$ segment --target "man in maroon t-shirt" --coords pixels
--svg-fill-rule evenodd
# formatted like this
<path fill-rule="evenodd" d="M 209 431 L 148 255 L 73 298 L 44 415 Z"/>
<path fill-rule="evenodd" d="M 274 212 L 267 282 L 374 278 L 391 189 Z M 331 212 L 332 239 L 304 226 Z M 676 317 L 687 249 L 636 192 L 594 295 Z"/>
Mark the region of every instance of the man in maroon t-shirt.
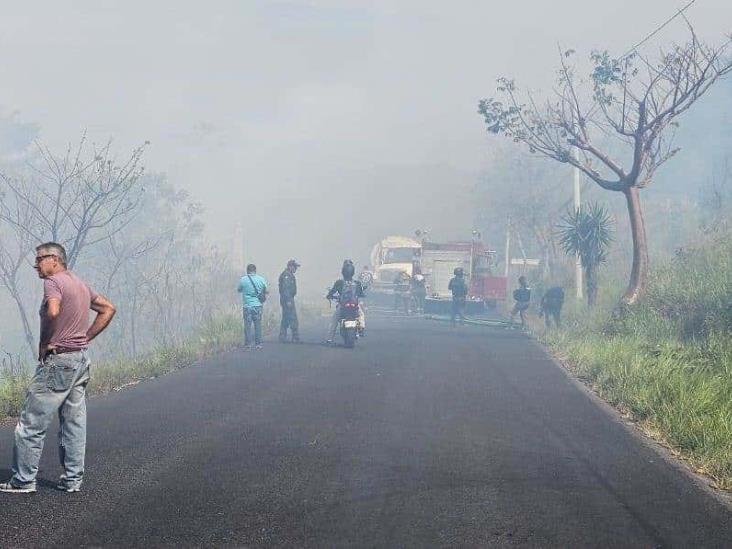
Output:
<path fill-rule="evenodd" d="M 44 281 L 44 295 L 40 310 L 41 325 L 38 357 L 39 363 L 32 381 L 16 428 L 13 456 L 13 477 L 7 482 L 0 484 L 0 492 L 29 493 L 36 491 L 36 476 L 46 431 L 57 410 L 60 422 L 60 459 L 64 472 L 58 485 L 59 490 L 78 493 L 83 479 L 86 435 L 86 414 L 85 391 L 89 378 L 90 362 L 86 354 L 88 343 L 106 328 L 115 314 L 114 305 L 91 289 L 87 284 L 66 268 L 66 252 L 60 244 L 49 242 L 36 247 L 35 269 Z M 89 327 L 89 309 L 98 313 Z"/>

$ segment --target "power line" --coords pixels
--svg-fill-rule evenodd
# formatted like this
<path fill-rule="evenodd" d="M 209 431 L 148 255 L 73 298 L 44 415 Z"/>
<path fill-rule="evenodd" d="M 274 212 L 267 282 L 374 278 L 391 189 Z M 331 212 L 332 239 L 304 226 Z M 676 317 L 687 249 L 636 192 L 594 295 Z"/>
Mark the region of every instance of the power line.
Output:
<path fill-rule="evenodd" d="M 639 42 L 627 51 L 621 58 L 622 59 L 626 57 L 654 36 L 680 15 L 681 15 L 698 0 L 690 0 L 686 5 L 681 8 L 673 15 L 669 18 L 657 28 L 649 34 Z"/>

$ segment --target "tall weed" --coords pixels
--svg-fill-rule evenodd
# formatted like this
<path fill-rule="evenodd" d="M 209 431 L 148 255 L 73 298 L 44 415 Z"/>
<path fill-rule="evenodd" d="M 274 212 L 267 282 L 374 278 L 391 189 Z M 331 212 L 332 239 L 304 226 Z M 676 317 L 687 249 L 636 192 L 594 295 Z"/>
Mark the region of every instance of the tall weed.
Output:
<path fill-rule="evenodd" d="M 635 418 L 643 428 L 678 452 L 700 470 L 715 479 L 720 488 L 732 489 L 732 337 L 732 235 L 726 235 L 698 248 L 679 251 L 674 259 L 653 272 L 647 297 L 620 320 L 613 320 L 611 312 L 616 300 L 607 299 L 591 313 L 580 305 L 567 303 L 565 329 L 546 334 L 544 341 L 603 397 Z M 622 286 L 618 285 L 605 296 L 619 296 Z"/>

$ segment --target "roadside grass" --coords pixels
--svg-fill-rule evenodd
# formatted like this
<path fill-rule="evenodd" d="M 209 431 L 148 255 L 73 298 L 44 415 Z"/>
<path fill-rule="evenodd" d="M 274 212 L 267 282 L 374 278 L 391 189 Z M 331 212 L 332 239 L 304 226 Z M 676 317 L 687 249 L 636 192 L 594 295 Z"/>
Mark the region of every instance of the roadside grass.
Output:
<path fill-rule="evenodd" d="M 148 378 L 158 377 L 193 364 L 208 356 L 232 349 L 243 341 L 243 329 L 241 313 L 237 312 L 220 316 L 204 324 L 195 336 L 176 345 L 160 348 L 136 360 L 124 358 L 104 362 L 93 366 L 89 390 L 89 394 L 104 393 L 128 385 L 134 384 Z M 279 306 L 269 303 L 264 310 L 262 331 L 265 336 L 278 332 L 280 319 Z M 316 305 L 307 303 L 300 304 L 298 311 L 301 322 L 309 323 L 323 315 Z"/>
<path fill-rule="evenodd" d="M 158 377 L 189 366 L 206 357 L 234 348 L 242 339 L 242 325 L 240 316 L 232 313 L 218 317 L 204 324 L 196 335 L 185 341 L 173 346 L 159 348 L 136 359 L 120 358 L 92 365 L 92 373 L 88 391 L 91 395 L 107 392 L 151 378 Z M 272 317 L 268 314 L 263 329 L 271 329 Z"/>
<path fill-rule="evenodd" d="M 0 384 L 0 420 L 19 415 L 25 395 L 25 391 L 31 378 L 29 372 L 23 370 L 23 372 L 4 375 Z"/>
<path fill-rule="evenodd" d="M 100 361 L 93 360 L 88 394 L 99 394 L 166 374 L 190 365 L 203 358 L 235 347 L 242 340 L 242 324 L 239 315 L 231 313 L 222 315 L 203 324 L 197 333 L 186 341 L 167 347 L 155 349 L 136 358 L 121 357 Z M 25 393 L 32 376 L 34 365 L 14 362 L 10 364 L 5 364 L 0 376 L 0 419 L 18 416 L 25 397 Z M 269 314 L 265 326 L 270 330 L 274 320 Z"/>
<path fill-rule="evenodd" d="M 131 385 L 187 367 L 206 357 L 235 348 L 243 339 L 242 313 L 238 310 L 223 314 L 203 324 L 196 333 L 186 340 L 168 346 L 155 349 L 136 358 L 121 357 L 93 361 L 88 391 L 90 395 L 104 393 Z M 19 415 L 34 366 L 20 363 L 17 359 L 5 358 L 0 363 L 0 420 Z M 327 310 L 322 302 L 302 302 L 298 309 L 301 323 L 309 324 L 322 323 Z M 268 336 L 278 331 L 280 318 L 278 303 L 268 303 L 264 310 L 263 333 Z"/>
<path fill-rule="evenodd" d="M 732 236 L 727 235 L 696 249 L 680 252 L 675 259 L 654 272 L 648 293 L 644 300 L 620 320 L 612 320 L 612 310 L 621 291 L 606 292 L 606 298 L 592 313 L 579 305 L 568 303 L 565 325 L 561 330 L 550 331 L 541 338 L 559 358 L 578 376 L 590 384 L 599 395 L 635 420 L 646 433 L 667 446 L 700 472 L 712 478 L 718 487 L 732 491 L 732 337 Z"/>

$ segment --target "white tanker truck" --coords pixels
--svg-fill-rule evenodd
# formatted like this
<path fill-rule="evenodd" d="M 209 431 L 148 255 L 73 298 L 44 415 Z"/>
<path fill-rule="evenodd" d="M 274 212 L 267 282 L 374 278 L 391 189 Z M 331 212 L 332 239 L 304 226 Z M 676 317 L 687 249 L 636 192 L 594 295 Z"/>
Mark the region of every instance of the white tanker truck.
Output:
<path fill-rule="evenodd" d="M 388 236 L 375 244 L 371 251 L 370 258 L 374 276 L 372 288 L 378 290 L 391 288 L 397 275 L 401 272 L 406 272 L 410 277 L 413 273 L 413 265 L 420 260 L 422 244 L 413 238 L 398 236 Z"/>

